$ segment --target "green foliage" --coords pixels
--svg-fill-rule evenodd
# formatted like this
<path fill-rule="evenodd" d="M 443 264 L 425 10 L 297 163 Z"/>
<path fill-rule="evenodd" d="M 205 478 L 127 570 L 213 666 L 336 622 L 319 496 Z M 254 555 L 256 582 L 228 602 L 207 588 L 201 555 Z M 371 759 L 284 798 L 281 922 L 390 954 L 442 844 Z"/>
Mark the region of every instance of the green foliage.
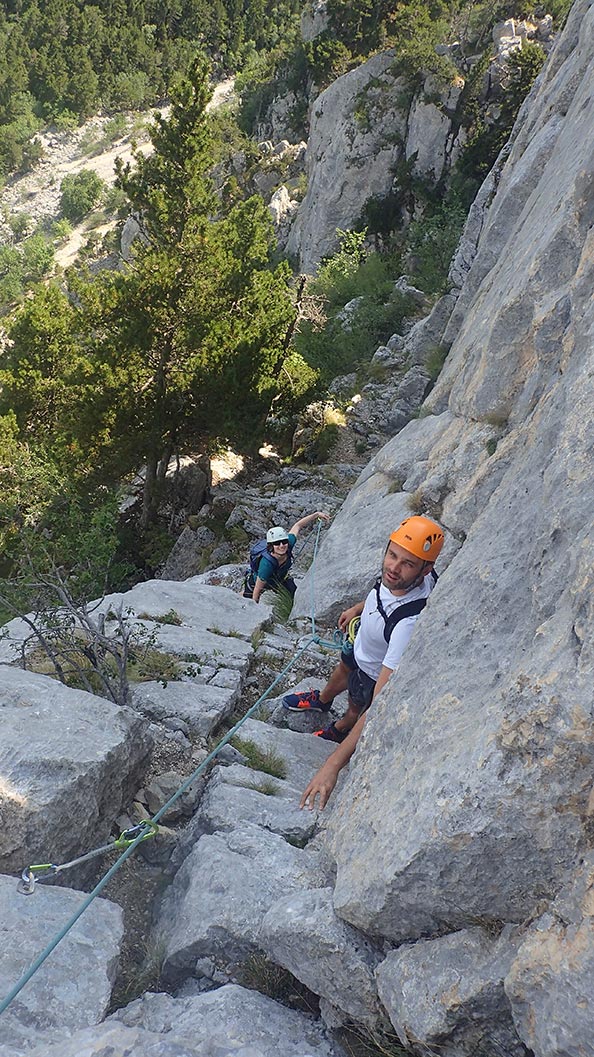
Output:
<path fill-rule="evenodd" d="M 326 384 L 334 377 L 350 372 L 360 363 L 370 359 L 378 345 L 398 330 L 404 317 L 412 311 L 409 299 L 394 290 L 394 280 L 400 273 L 400 261 L 388 254 L 370 253 L 365 249 L 366 231 L 349 233 L 339 232 L 341 243 L 339 250 L 323 262 L 308 289 L 308 295 L 322 302 L 323 313 L 301 321 L 294 342 L 295 351 L 317 375 L 318 386 Z M 356 298 L 356 302 L 345 313 L 344 308 Z"/>
<path fill-rule="evenodd" d="M 325 31 L 303 46 L 310 73 L 316 85 L 322 88 L 327 86 L 335 79 L 347 71 L 353 60 L 353 56 L 350 50 L 342 41 L 337 39 L 329 31 Z"/>
<path fill-rule="evenodd" d="M 293 605 L 293 595 L 281 583 L 274 591 L 274 596 L 272 600 L 272 607 L 274 618 L 277 623 L 285 624 L 289 619 Z"/>
<path fill-rule="evenodd" d="M 16 319 L 10 333 L 12 343 L 0 373 L 0 412 L 13 408 L 20 426 L 52 449 L 53 456 L 86 481 L 109 480 L 147 463 L 143 517 L 145 527 L 154 519 L 162 478 L 171 454 L 182 445 L 207 445 L 219 441 L 249 445 L 257 440 L 278 387 L 277 372 L 284 353 L 284 340 L 293 315 L 287 265 L 271 266 L 273 242 L 271 219 L 260 197 L 252 197 L 213 219 L 217 202 L 206 173 L 210 163 L 211 128 L 204 110 L 209 97 L 205 64 L 198 61 L 191 81 L 181 81 L 174 94 L 170 119 L 157 118 L 151 130 L 154 151 L 148 158 L 138 153 L 135 166 L 120 167 L 118 186 L 143 221 L 146 242 L 138 245 L 133 266 L 116 272 L 102 271 L 94 278 L 72 275 L 69 298 L 55 287 L 38 290 Z M 78 210 L 83 208 L 78 192 L 95 195 L 99 184 L 70 184 Z"/>
<path fill-rule="evenodd" d="M 94 170 L 82 170 L 78 173 L 64 177 L 60 186 L 61 196 L 60 203 L 61 213 L 70 221 L 77 224 L 99 201 L 104 188 L 104 183 Z"/>
<path fill-rule="evenodd" d="M 509 55 L 507 66 L 507 79 L 500 116 L 496 122 L 487 123 L 483 118 L 477 97 L 480 90 L 482 76 L 488 60 L 486 55 L 481 69 L 475 69 L 465 89 L 462 102 L 462 110 L 465 122 L 469 124 L 470 133 L 457 164 L 457 170 L 462 176 L 471 181 L 471 194 L 490 170 L 503 146 L 508 140 L 520 106 L 541 69 L 546 57 L 543 49 L 537 44 L 529 41 Z"/>
<path fill-rule="evenodd" d="M 283 758 L 273 749 L 263 750 L 252 740 L 234 736 L 231 740 L 232 746 L 238 750 L 247 760 L 247 766 L 255 770 L 263 772 L 279 779 L 285 779 L 289 770 Z"/>
<path fill-rule="evenodd" d="M 51 236 L 57 241 L 61 241 L 68 238 L 72 231 L 72 225 L 65 217 L 63 219 L 53 222 L 51 229 Z"/>
<path fill-rule="evenodd" d="M 22 246 L 24 275 L 26 280 L 33 282 L 38 282 L 49 272 L 53 264 L 54 252 L 52 245 L 41 233 L 36 233 L 24 241 Z"/>
<path fill-rule="evenodd" d="M 414 280 L 415 284 L 429 294 L 442 294 L 447 288 L 447 279 L 450 262 L 459 240 L 466 219 L 467 209 L 455 192 L 449 192 L 438 206 L 428 207 L 422 217 L 412 222 L 408 230 L 406 246 L 408 269 Z"/>

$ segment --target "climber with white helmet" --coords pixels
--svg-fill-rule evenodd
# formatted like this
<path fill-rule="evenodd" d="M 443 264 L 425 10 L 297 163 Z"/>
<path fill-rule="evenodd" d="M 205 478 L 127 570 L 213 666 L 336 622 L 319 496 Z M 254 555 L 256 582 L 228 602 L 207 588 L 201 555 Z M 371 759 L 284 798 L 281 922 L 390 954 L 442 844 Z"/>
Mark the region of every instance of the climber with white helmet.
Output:
<path fill-rule="evenodd" d="M 253 598 L 253 602 L 258 602 L 263 591 L 269 588 L 275 589 L 281 587 L 294 596 L 296 589 L 296 584 L 288 574 L 292 563 L 292 554 L 299 532 L 318 519 L 330 521 L 329 513 L 316 511 L 297 521 L 288 532 L 282 527 L 276 526 L 268 530 L 266 538 L 255 543 L 250 550 L 250 569 L 245 578 L 243 593 L 244 597 Z"/>

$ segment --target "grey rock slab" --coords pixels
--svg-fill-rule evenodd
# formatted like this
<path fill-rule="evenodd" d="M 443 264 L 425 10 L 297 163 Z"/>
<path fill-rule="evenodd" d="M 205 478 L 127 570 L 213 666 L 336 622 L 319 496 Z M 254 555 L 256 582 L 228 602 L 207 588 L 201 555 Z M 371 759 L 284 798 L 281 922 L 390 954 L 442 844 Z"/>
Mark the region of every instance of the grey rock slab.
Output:
<path fill-rule="evenodd" d="M 44 1043 L 27 1052 L 26 1057 L 206 1057 L 207 1051 L 201 1048 L 197 1049 L 193 1041 L 169 1035 L 164 1037 L 147 1031 L 142 1028 L 130 1028 L 117 1023 L 109 1022 L 77 1032 L 73 1035 L 53 1044 Z M 234 1057 L 242 1057 L 240 1050 Z M 252 1057 L 246 1053 L 244 1057 Z M 224 1053 L 229 1054 L 228 1048 Z M 14 1053 L 9 1057 L 16 1057 Z"/>
<path fill-rule="evenodd" d="M 240 637 L 231 636 L 221 633 L 213 620 L 213 628 L 182 627 L 173 625 L 155 624 L 145 620 L 137 620 L 136 624 L 145 628 L 149 633 L 154 635 L 155 647 L 188 663 L 189 670 L 188 674 L 192 679 L 192 665 L 207 665 L 246 672 L 254 652 L 250 642 Z"/>
<path fill-rule="evenodd" d="M 297 732 L 278 728 L 254 719 L 249 719 L 242 725 L 237 737 L 252 741 L 263 751 L 272 750 L 281 757 L 286 767 L 286 780 L 297 790 L 301 791 L 309 781 L 313 774 L 326 760 L 336 746 L 319 738 L 301 734 Z"/>
<path fill-rule="evenodd" d="M 497 938 L 478 927 L 430 940 L 421 940 L 412 945 L 405 945 L 389 953 L 376 970 L 379 996 L 404 1047 L 420 1045 L 448 1057 L 468 1057 L 484 1051 L 504 1054 L 508 1057 L 523 1057 L 526 1051 L 514 1027 L 510 1003 L 504 991 L 503 983 L 518 947 L 518 940 L 507 933 Z"/>
<path fill-rule="evenodd" d="M 200 630 L 217 629 L 217 633 L 223 636 L 237 635 L 249 640 L 254 631 L 264 624 L 269 616 L 268 610 L 263 610 L 239 594 L 224 587 L 218 587 L 203 583 L 200 575 L 183 581 L 153 580 L 139 584 L 126 593 L 107 596 L 99 606 L 104 612 L 121 604 L 124 611 L 129 610 L 138 617 L 155 619 L 173 610 L 181 619 L 186 627 Z M 161 625 L 162 629 L 175 628 L 175 625 Z"/>
<path fill-rule="evenodd" d="M 299 810 L 297 793 L 294 788 L 282 780 L 248 768 L 234 765 L 217 769 L 209 781 L 207 789 L 201 801 L 198 814 L 199 822 L 205 832 L 229 831 L 245 820 L 294 841 L 304 844 L 312 834 L 317 820 L 317 813 Z"/>
<path fill-rule="evenodd" d="M 71 689 L 48 677 L 6 667 L 0 683 L 0 718 L 2 729 L 0 744 L 0 805 L 3 813 L 0 831 L 0 864 L 3 870 L 20 873 L 23 867 L 33 862 L 64 862 L 104 842 L 109 835 L 112 822 L 140 782 L 152 742 L 147 723 L 133 712 L 83 691 Z"/>
<path fill-rule="evenodd" d="M 191 997 L 174 998 L 166 994 L 148 994 L 118 1012 L 108 1023 L 113 1024 L 116 1019 L 131 1028 L 142 1028 L 162 1036 L 189 1039 L 196 1050 L 189 1051 L 197 1057 L 275 1057 L 281 1054 L 285 1057 L 340 1057 L 343 1051 L 329 1040 L 319 1023 L 309 1015 L 286 1008 L 272 999 L 234 984 Z"/>
<path fill-rule="evenodd" d="M 399 101 L 405 83 L 393 74 L 393 54 L 389 52 L 375 56 L 335 81 L 315 99 L 312 109 L 307 154 L 308 187 L 290 234 L 287 252 L 299 256 L 301 270 L 310 272 L 323 256 L 336 248 L 336 229 L 349 230 L 369 198 L 375 195 L 384 196 L 391 188 L 394 167 L 402 153 L 399 138 L 406 135 L 407 116 Z M 356 116 L 361 97 L 365 99 L 368 128 L 363 128 Z"/>
<path fill-rule="evenodd" d="M 510 1001 L 517 1030 L 526 1045 L 538 1057 L 586 1057 L 594 1052 L 594 1011 L 592 999 L 592 987 L 594 979 L 594 855 L 590 850 L 576 871 L 574 878 L 561 892 L 550 908 L 528 929 L 505 981 L 505 989 Z"/>
<path fill-rule="evenodd" d="M 321 886 L 327 883 L 327 874 L 318 855 L 294 847 L 277 834 L 248 823 L 243 824 L 229 833 L 202 836 L 183 864 L 165 895 L 157 923 L 157 933 L 165 944 L 164 979 L 175 982 L 191 974 L 198 959 L 211 958 L 220 969 L 239 964 L 258 948 L 258 936 L 263 915 L 286 892 L 300 888 Z"/>
<path fill-rule="evenodd" d="M 209 683 L 180 682 L 168 682 L 165 687 L 159 682 L 149 682 L 138 684 L 134 687 L 132 694 L 132 706 L 154 721 L 162 721 L 166 718 L 176 717 L 183 720 L 194 735 L 206 737 L 233 711 L 238 695 L 238 688 L 221 686 Z"/>
<path fill-rule="evenodd" d="M 374 974 L 376 955 L 363 936 L 348 926 L 336 916 L 332 904 L 332 889 L 326 888 L 293 893 L 284 896 L 272 906 L 263 919 L 259 937 L 259 941 L 265 952 L 273 961 L 287 969 L 314 993 L 323 997 L 358 1022 L 376 1024 L 379 1018 L 379 1007 Z"/>
<path fill-rule="evenodd" d="M 49 1039 L 60 1038 L 83 1026 L 95 1024 L 103 1018 L 109 1003 L 123 935 L 123 915 L 120 907 L 104 899 L 96 899 L 15 998 L 0 1018 L 0 1045 L 28 1050 L 38 1034 L 46 1033 Z M 85 898 L 84 893 L 65 888 L 54 888 L 39 883 L 31 896 L 18 893 L 16 878 L 0 875 L 0 996 L 7 995 L 38 956 L 79 908 Z"/>

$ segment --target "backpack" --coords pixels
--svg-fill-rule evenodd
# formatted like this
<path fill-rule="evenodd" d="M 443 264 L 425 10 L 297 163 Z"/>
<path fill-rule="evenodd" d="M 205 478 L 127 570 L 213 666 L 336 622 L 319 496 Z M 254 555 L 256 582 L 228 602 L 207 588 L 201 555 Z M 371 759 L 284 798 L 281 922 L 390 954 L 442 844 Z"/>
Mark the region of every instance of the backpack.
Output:
<path fill-rule="evenodd" d="M 261 559 L 265 554 L 273 565 L 278 565 L 275 558 L 267 551 L 267 540 L 263 538 L 254 543 L 250 548 L 249 556 L 250 568 L 250 572 L 255 580 Z"/>
<path fill-rule="evenodd" d="M 386 613 L 380 598 L 380 591 L 381 577 L 376 580 L 375 587 L 377 602 L 377 609 L 384 621 L 384 638 L 387 644 L 389 644 L 392 633 L 397 624 L 402 620 L 408 617 L 419 615 L 426 606 L 427 599 L 425 598 L 414 600 L 397 607 L 389 616 Z M 436 584 L 438 575 L 432 568 L 431 575 Z"/>

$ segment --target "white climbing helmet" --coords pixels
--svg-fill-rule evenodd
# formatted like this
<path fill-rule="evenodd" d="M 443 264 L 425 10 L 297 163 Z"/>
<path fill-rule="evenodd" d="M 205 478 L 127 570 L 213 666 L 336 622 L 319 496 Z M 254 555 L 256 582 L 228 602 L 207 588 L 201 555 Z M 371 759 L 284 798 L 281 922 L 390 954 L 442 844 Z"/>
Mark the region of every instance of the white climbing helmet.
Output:
<path fill-rule="evenodd" d="M 266 542 L 269 544 L 288 542 L 288 533 L 283 527 L 277 526 L 268 530 L 266 537 Z"/>

